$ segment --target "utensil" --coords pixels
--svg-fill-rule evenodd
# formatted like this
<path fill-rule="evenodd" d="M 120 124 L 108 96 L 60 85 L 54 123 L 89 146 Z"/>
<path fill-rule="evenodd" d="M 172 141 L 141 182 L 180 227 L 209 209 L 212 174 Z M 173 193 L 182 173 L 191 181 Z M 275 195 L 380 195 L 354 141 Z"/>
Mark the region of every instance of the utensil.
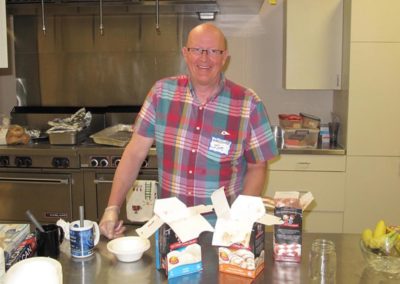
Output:
<path fill-rule="evenodd" d="M 80 227 L 84 227 L 84 206 L 80 206 L 79 208 L 80 222 Z"/>
<path fill-rule="evenodd" d="M 30 211 L 31 210 L 27 210 L 26 213 L 26 214 L 28 217 L 34 224 L 38 229 L 40 232 L 44 233 L 45 231 L 42 226 L 33 215 Z"/>

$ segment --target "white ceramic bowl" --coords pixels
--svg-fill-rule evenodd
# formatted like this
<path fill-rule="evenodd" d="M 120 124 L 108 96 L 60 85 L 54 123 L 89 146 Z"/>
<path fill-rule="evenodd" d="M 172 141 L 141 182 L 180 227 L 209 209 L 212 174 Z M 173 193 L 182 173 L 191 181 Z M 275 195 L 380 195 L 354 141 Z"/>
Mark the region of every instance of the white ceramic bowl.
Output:
<path fill-rule="evenodd" d="M 150 248 L 150 240 L 136 236 L 129 236 L 127 237 L 122 237 L 115 239 L 111 241 L 107 244 L 107 249 L 116 256 L 119 261 L 126 262 L 133 262 L 139 260 L 142 256 L 144 252 Z"/>

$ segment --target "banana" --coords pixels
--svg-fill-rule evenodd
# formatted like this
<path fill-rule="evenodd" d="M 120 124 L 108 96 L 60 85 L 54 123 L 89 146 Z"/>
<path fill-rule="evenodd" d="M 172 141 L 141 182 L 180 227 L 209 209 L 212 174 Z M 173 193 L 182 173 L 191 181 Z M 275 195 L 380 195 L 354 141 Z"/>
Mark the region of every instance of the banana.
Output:
<path fill-rule="evenodd" d="M 373 238 L 379 238 L 384 235 L 386 234 L 386 225 L 384 221 L 382 220 L 380 220 L 376 225 L 375 229 L 373 233 Z"/>
<path fill-rule="evenodd" d="M 370 246 L 370 242 L 373 236 L 372 230 L 370 229 L 365 229 L 362 234 L 362 239 L 364 243 L 365 246 L 368 247 Z"/>

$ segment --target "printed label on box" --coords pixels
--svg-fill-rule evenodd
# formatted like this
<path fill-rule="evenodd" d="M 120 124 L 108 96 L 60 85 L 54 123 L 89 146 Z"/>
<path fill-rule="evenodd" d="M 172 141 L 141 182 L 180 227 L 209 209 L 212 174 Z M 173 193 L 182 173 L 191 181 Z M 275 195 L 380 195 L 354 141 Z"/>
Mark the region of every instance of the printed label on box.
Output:
<path fill-rule="evenodd" d="M 254 278 L 264 269 L 265 261 L 265 253 L 264 249 L 265 241 L 264 242 L 265 234 L 265 226 L 258 223 L 254 225 L 251 235 L 249 248 L 239 244 L 234 244 L 228 247 L 219 247 L 219 271 L 238 275 L 247 277 Z"/>
<path fill-rule="evenodd" d="M 194 273 L 202 270 L 201 246 L 198 243 L 198 239 L 194 239 L 186 242 L 181 242 L 175 232 L 166 224 L 163 224 L 156 234 L 156 268 L 165 270 L 165 272 L 169 279 L 179 276 Z"/>
<path fill-rule="evenodd" d="M 289 207 L 275 207 L 275 216 L 281 217 L 284 223 L 280 225 L 274 225 L 274 259 L 278 261 L 285 261 L 300 262 L 301 258 L 302 230 L 302 209 Z"/>

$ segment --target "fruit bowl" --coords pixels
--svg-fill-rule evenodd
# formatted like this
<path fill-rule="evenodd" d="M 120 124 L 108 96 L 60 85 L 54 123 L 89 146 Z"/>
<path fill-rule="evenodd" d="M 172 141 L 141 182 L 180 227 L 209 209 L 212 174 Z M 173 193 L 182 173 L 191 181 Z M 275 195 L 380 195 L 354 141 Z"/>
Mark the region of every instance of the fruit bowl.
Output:
<path fill-rule="evenodd" d="M 375 252 L 371 249 L 365 246 L 364 242 L 360 239 L 360 246 L 362 254 L 367 263 L 377 271 L 395 274 L 400 273 L 400 257 L 396 256 L 392 256 L 388 255 L 388 256 L 380 254 Z"/>

